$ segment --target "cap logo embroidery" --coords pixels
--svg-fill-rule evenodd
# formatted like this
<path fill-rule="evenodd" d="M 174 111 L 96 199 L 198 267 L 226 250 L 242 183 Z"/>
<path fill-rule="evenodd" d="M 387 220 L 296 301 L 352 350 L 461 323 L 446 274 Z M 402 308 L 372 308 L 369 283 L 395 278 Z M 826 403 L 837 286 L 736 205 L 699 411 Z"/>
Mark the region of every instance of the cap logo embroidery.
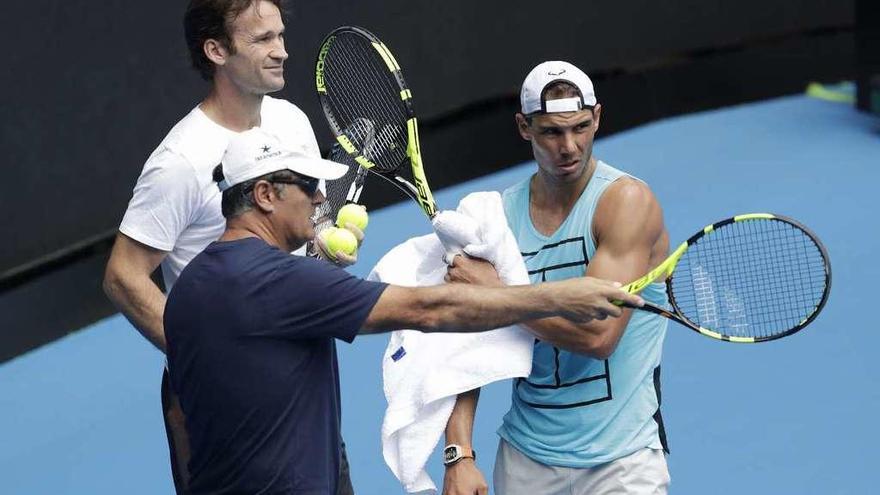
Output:
<path fill-rule="evenodd" d="M 281 155 L 283 153 L 280 151 L 269 152 L 273 149 L 268 145 L 263 145 L 261 148 L 263 155 L 255 157 L 255 161 L 259 162 L 265 159 L 270 158 Z"/>
<path fill-rule="evenodd" d="M 566 71 L 566 69 L 562 69 L 562 70 L 558 72 L 548 71 L 548 73 L 547 74 L 551 76 L 558 76 L 564 74 Z"/>

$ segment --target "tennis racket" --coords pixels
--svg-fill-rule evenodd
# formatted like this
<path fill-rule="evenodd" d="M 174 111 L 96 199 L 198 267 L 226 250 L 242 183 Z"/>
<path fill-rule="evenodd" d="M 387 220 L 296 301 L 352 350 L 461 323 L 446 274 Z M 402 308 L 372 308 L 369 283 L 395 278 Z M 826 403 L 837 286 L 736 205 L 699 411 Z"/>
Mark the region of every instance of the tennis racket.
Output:
<path fill-rule="evenodd" d="M 322 42 L 316 62 L 316 89 L 327 121 L 339 145 L 359 166 L 388 181 L 417 203 L 428 218 L 433 218 L 437 210 L 423 167 L 419 144 L 417 120 L 414 113 L 412 94 L 403 77 L 400 67 L 386 45 L 373 34 L 359 27 L 343 26 L 332 31 Z M 405 163 L 409 163 L 410 179 L 404 178 Z"/>
<path fill-rule="evenodd" d="M 664 278 L 671 311 L 647 302 L 640 309 L 669 318 L 703 335 L 720 340 L 739 343 L 754 343 L 774 340 L 796 333 L 814 320 L 826 303 L 831 286 L 831 269 L 827 252 L 817 237 L 805 227 L 793 219 L 778 215 L 758 213 L 735 216 L 707 226 L 683 243 L 663 262 L 644 276 L 622 287 L 628 292 L 637 293 L 658 279 Z"/>

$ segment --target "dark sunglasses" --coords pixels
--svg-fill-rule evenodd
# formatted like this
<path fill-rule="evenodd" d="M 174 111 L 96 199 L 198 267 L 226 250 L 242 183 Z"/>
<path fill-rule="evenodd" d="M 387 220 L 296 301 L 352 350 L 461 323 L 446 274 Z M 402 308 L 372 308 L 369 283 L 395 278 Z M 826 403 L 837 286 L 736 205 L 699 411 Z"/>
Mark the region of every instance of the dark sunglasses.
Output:
<path fill-rule="evenodd" d="M 297 177 L 288 179 L 276 178 L 269 180 L 269 182 L 274 183 L 291 184 L 296 185 L 301 188 L 302 191 L 310 197 L 314 197 L 319 189 L 320 179 L 308 177 Z"/>

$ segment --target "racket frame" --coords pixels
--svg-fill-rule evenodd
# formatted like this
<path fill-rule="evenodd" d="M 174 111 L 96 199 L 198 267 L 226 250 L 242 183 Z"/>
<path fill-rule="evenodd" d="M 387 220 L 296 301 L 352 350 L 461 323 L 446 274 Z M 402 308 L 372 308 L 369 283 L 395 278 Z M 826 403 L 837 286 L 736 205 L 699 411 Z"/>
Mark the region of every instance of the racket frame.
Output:
<path fill-rule="evenodd" d="M 797 221 L 786 216 L 767 213 L 753 213 L 734 216 L 706 226 L 677 247 L 665 260 L 645 275 L 623 286 L 622 290 L 632 293 L 639 293 L 646 287 L 661 278 L 665 279 L 666 291 L 672 311 L 646 301 L 643 307 L 637 307 L 623 303 L 622 306 L 647 311 L 673 320 L 705 336 L 719 340 L 736 343 L 756 343 L 776 340 L 796 333 L 812 322 L 825 306 L 830 292 L 831 282 L 831 268 L 827 251 L 814 233 Z M 750 221 L 759 219 L 781 221 L 801 230 L 811 239 L 818 249 L 824 262 L 825 278 L 825 285 L 821 299 L 811 313 L 798 324 L 787 331 L 768 336 L 746 337 L 726 335 L 710 329 L 702 327 L 686 318 L 678 306 L 672 289 L 675 267 L 690 246 L 719 228 L 732 223 Z"/>
<path fill-rule="evenodd" d="M 316 89 L 327 121 L 338 142 L 358 165 L 391 183 L 417 203 L 430 220 L 437 214 L 437 207 L 425 175 L 421 154 L 417 122 L 412 103 L 412 93 L 404 79 L 399 65 L 391 52 L 379 38 L 365 29 L 354 26 L 341 26 L 330 32 L 321 43 L 316 63 Z M 399 95 L 406 113 L 407 145 L 406 155 L 409 159 L 413 180 L 410 182 L 396 173 L 399 168 L 388 172 L 379 171 L 376 166 L 345 134 L 332 109 L 324 76 L 326 64 L 325 58 L 337 36 L 345 33 L 350 33 L 363 37 L 372 47 L 388 69 L 400 90 Z"/>

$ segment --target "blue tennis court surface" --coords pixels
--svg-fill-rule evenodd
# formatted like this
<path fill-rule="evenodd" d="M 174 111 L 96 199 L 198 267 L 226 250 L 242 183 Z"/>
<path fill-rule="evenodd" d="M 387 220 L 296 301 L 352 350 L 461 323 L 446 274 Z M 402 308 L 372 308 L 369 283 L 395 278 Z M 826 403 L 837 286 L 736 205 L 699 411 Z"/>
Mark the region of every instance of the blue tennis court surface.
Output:
<path fill-rule="evenodd" d="M 877 188 L 880 181 L 880 121 L 840 104 L 796 96 L 660 121 L 598 141 L 596 156 L 649 182 L 663 206 L 672 243 L 679 242 L 704 225 L 732 214 L 765 211 L 788 215 L 805 223 L 826 243 L 834 271 L 830 302 L 815 323 L 797 335 L 774 343 L 746 346 L 715 342 L 671 323 L 663 359 L 663 408 L 671 449 L 672 492 L 682 494 L 862 494 L 875 492 L 873 466 L 879 441 L 880 388 L 876 383 L 880 331 L 873 316 L 876 300 L 873 283 L 880 275 L 875 259 L 880 250 Z M 0 366 L 0 477 L 11 494 L 151 494 L 172 492 L 158 393 L 163 359 L 119 315 Z M 384 408 L 380 364 L 387 337 L 374 335 L 340 347 L 343 399 L 343 424 L 357 494 L 387 494 L 404 492 L 382 461 L 379 439 Z M 403 203 L 374 212 L 355 273 L 365 275 L 382 254 L 407 237 L 427 233 L 430 227 L 416 207 Z M 477 414 L 475 445 L 483 471 L 490 480 L 497 438 L 494 432 L 509 403 L 509 382 L 484 388 Z M 500 190 L 531 173 L 535 164 L 528 163 L 439 192 L 436 199 L 442 207 L 452 207 L 469 191 Z M 439 456 L 435 455 L 429 469 L 436 483 L 443 482 Z"/>

